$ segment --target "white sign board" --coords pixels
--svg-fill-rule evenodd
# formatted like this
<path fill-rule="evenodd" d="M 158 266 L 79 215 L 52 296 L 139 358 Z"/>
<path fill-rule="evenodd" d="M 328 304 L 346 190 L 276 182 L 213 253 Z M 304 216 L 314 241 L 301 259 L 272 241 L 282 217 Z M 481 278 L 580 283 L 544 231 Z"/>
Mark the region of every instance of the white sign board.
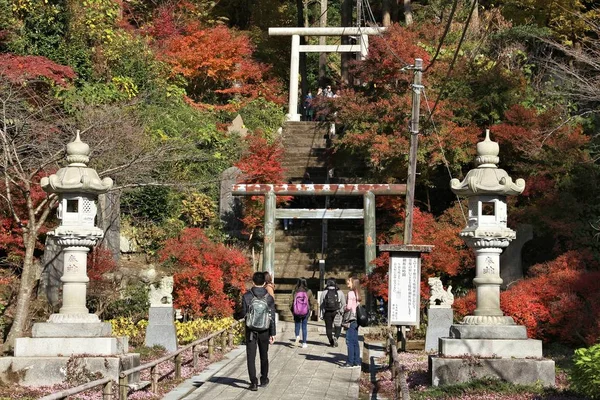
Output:
<path fill-rule="evenodd" d="M 420 291 L 421 261 L 419 253 L 393 253 L 390 255 L 389 278 L 388 315 L 388 321 L 389 325 L 419 326 L 420 320 Z"/>

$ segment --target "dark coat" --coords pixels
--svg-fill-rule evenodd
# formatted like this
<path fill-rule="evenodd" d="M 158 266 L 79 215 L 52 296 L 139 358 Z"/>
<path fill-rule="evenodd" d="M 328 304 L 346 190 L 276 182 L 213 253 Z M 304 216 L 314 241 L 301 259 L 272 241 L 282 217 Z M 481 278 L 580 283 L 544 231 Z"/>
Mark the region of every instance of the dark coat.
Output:
<path fill-rule="evenodd" d="M 253 287 L 244 294 L 242 300 L 242 312 L 241 317 L 244 318 L 248 312 L 249 306 L 252 301 L 254 296 L 259 297 L 266 296 L 266 300 L 271 312 L 271 320 L 269 330 L 270 336 L 276 336 L 275 308 L 275 304 L 274 300 L 272 296 L 268 294 L 267 290 L 263 287 Z M 248 336 L 248 328 L 246 333 Z"/>

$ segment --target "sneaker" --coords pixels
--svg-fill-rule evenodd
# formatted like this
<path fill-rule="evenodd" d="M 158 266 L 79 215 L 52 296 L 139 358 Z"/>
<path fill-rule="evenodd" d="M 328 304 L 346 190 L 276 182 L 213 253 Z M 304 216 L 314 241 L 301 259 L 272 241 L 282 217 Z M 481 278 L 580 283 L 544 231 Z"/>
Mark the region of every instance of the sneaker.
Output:
<path fill-rule="evenodd" d="M 295 342 L 295 346 L 300 346 L 300 336 L 297 336 Z"/>
<path fill-rule="evenodd" d="M 252 383 L 249 387 L 249 390 L 252 391 L 258 391 L 258 385 L 256 383 Z"/>
<path fill-rule="evenodd" d="M 261 379 L 261 385 L 259 386 L 263 387 L 263 388 L 268 386 L 270 382 L 270 381 L 267 377 L 263 382 Z"/>
<path fill-rule="evenodd" d="M 303 348 L 307 348 L 307 346 L 308 348 L 307 343 L 303 343 L 301 347 Z"/>
<path fill-rule="evenodd" d="M 338 339 L 336 338 L 334 338 L 334 342 L 333 347 L 338 347 Z"/>
<path fill-rule="evenodd" d="M 340 368 L 348 369 L 353 368 L 353 366 L 349 364 L 343 364 L 345 365 L 341 365 Z"/>

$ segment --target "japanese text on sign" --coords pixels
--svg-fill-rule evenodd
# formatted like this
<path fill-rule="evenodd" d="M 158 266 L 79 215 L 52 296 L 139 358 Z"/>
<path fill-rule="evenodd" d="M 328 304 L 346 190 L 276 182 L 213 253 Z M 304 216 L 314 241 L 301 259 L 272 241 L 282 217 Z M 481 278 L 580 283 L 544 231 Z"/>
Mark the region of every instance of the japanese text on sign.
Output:
<path fill-rule="evenodd" d="M 390 325 L 414 325 L 418 326 L 420 321 L 420 254 L 403 254 L 399 256 L 392 255 L 390 259 L 389 276 L 389 289 L 388 320 Z"/>

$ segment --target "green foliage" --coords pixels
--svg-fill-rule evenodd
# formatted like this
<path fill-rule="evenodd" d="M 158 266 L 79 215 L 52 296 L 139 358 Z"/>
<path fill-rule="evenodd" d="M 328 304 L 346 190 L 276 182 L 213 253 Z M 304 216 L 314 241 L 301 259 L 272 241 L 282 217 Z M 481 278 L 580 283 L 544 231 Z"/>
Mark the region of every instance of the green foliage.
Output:
<path fill-rule="evenodd" d="M 245 126 L 252 131 L 261 131 L 270 136 L 273 137 L 277 129 L 282 126 L 285 117 L 285 113 L 282 107 L 279 105 L 261 98 L 253 100 L 240 109 L 238 113 L 242 116 Z"/>
<path fill-rule="evenodd" d="M 158 223 L 163 222 L 173 214 L 175 210 L 172 194 L 168 187 L 161 186 L 144 186 L 124 193 L 121 199 L 121 210 L 126 214 L 137 220 Z"/>
<path fill-rule="evenodd" d="M 150 48 L 146 39 L 140 36 L 123 31 L 117 31 L 112 37 L 111 41 L 103 46 L 103 56 L 110 73 L 111 77 L 122 77 L 131 79 L 133 85 L 141 91 L 160 90 L 166 86 L 165 77 L 167 73 L 163 64 L 156 60 L 154 53 Z"/>
<path fill-rule="evenodd" d="M 476 396 L 479 394 L 500 393 L 504 395 L 519 395 L 523 393 L 540 394 L 550 394 L 557 391 L 554 389 L 545 389 L 540 385 L 520 385 L 512 384 L 498 379 L 485 378 L 481 379 L 475 379 L 465 383 L 446 385 L 442 387 L 431 387 L 430 389 L 422 391 L 411 391 L 411 399 L 419 400 L 432 399 L 458 398 Z"/>
<path fill-rule="evenodd" d="M 573 358 L 574 362 L 571 377 L 572 388 L 578 392 L 592 399 L 600 399 L 600 343 L 588 348 L 582 348 L 575 350 Z"/>
<path fill-rule="evenodd" d="M 144 318 L 146 318 L 149 306 L 148 293 L 148 289 L 146 285 L 140 282 L 127 285 L 121 296 L 121 298 L 108 304 L 101 317 L 106 320 L 122 317 L 126 317 L 134 321 L 138 321 Z"/>

